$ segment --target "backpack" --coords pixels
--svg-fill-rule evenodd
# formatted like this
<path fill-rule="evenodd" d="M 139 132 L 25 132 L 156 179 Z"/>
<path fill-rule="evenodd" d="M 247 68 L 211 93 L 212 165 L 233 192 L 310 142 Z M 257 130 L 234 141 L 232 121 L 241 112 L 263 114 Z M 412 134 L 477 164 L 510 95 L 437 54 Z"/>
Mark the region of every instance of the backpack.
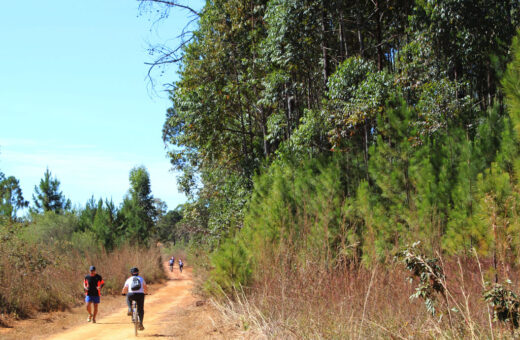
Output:
<path fill-rule="evenodd" d="M 141 282 L 139 278 L 137 277 L 133 277 L 130 287 L 132 291 L 136 291 L 141 289 Z"/>

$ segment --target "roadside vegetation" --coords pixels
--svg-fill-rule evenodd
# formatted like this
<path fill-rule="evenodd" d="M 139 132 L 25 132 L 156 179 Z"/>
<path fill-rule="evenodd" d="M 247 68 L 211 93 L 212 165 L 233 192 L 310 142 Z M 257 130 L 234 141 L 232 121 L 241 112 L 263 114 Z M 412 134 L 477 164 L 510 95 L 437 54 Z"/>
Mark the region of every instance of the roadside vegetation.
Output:
<path fill-rule="evenodd" d="M 8 178 L 0 172 L 0 195 L 0 240 L 0 312 L 4 321 L 11 317 L 24 318 L 32 315 L 38 311 L 62 310 L 82 303 L 84 298 L 83 281 L 90 265 L 95 265 L 99 274 L 105 279 L 105 286 L 101 294 L 119 294 L 131 267 L 137 266 L 149 283 L 159 282 L 165 278 L 160 248 L 156 245 L 158 241 L 175 241 L 175 226 L 179 213 L 174 211 L 167 212 L 165 204 L 151 195 L 149 175 L 144 167 L 136 167 L 129 172 L 130 188 L 120 207 L 116 207 L 112 201 L 92 198 L 82 207 L 72 207 L 70 202 L 60 190 L 60 181 L 47 169 L 39 185 L 35 187 L 32 204 L 25 200 L 18 181 L 12 176 Z M 19 213 L 25 209 L 26 215 Z"/>
<path fill-rule="evenodd" d="M 90 200 L 84 208 L 74 210 L 59 193 L 56 208 L 45 208 L 45 185 L 36 190 L 31 215 L 19 222 L 15 211 L 27 207 L 14 177 L 2 177 L 6 235 L 17 235 L 5 251 L 33 249 L 37 257 L 26 259 L 28 265 L 44 271 L 49 260 L 59 269 L 73 264 L 49 255 L 42 245 L 51 240 L 51 250 L 70 245 L 76 251 L 95 249 L 106 258 L 160 241 L 166 244 L 168 255 L 180 253 L 179 244 L 187 244 L 189 263 L 196 266 L 201 289 L 222 313 L 244 328 L 267 338 L 310 339 L 385 338 L 501 339 L 519 336 L 520 187 L 520 5 L 517 0 L 463 1 L 223 0 L 207 1 L 202 9 L 191 8 L 185 1 L 140 0 L 141 10 L 164 20 L 175 11 L 185 11 L 195 19 L 182 33 L 179 46 L 151 45 L 151 74 L 168 71 L 167 65 L 179 63 L 179 79 L 168 87 L 173 106 L 167 111 L 162 134 L 173 168 L 181 173 L 178 185 L 190 200 L 180 208 L 168 212 L 152 199 L 145 169 L 137 167 L 130 172 L 130 191 L 120 208 L 104 200 Z M 10 300 L 0 299 L 0 306 L 16 312 L 15 302 L 23 295 L 15 294 Z M 47 174 L 41 182 L 52 188 L 57 186 Z M 1 259 L 15 267 L 18 255 Z M 54 303 L 43 295 L 41 306 Z M 151 266 L 159 264 L 150 254 Z"/>
<path fill-rule="evenodd" d="M 173 166 L 184 174 L 178 182 L 189 198 L 181 222 L 195 248 L 208 250 L 209 264 L 200 266 L 206 292 L 215 297 L 220 310 L 246 328 L 254 328 L 268 338 L 320 339 L 369 338 L 507 338 L 518 333 L 518 266 L 520 259 L 519 227 L 520 57 L 518 1 L 394 1 L 220 0 L 207 2 L 201 10 L 187 7 L 189 3 L 141 0 L 141 9 L 165 18 L 174 11 L 188 11 L 197 23 L 183 31 L 181 46 L 152 46 L 152 73 L 178 61 L 180 78 L 170 87 L 172 106 L 167 112 L 163 135 Z"/>

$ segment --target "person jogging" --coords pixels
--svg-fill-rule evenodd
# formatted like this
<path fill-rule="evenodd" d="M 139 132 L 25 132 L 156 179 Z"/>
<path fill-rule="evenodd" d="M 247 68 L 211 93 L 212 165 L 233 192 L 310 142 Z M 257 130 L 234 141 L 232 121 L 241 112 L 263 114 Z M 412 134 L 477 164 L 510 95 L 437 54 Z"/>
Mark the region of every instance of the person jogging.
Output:
<path fill-rule="evenodd" d="M 172 256 L 169 261 L 169 265 L 171 273 L 173 271 L 173 267 L 175 262 L 175 260 L 174 256 Z"/>
<path fill-rule="evenodd" d="M 90 266 L 89 270 L 90 274 L 84 277 L 84 288 L 86 296 L 85 300 L 86 304 L 86 308 L 89 315 L 88 314 L 87 322 L 91 322 L 96 323 L 96 318 L 98 311 L 98 305 L 100 302 L 100 289 L 104 286 L 104 282 L 101 276 L 98 273 L 97 275 L 95 266 Z M 94 304 L 94 310 L 92 314 L 92 304 Z"/>
<path fill-rule="evenodd" d="M 147 286 L 145 281 L 139 274 L 139 268 L 132 268 L 130 271 L 131 275 L 125 282 L 122 292 L 123 296 L 125 294 L 128 296 L 126 297 L 128 308 L 128 315 L 132 315 L 132 309 L 131 311 L 132 301 L 136 300 L 137 305 L 137 309 L 139 317 L 140 322 L 139 326 L 139 330 L 144 330 L 143 322 L 144 312 L 144 296 L 148 291 Z"/>

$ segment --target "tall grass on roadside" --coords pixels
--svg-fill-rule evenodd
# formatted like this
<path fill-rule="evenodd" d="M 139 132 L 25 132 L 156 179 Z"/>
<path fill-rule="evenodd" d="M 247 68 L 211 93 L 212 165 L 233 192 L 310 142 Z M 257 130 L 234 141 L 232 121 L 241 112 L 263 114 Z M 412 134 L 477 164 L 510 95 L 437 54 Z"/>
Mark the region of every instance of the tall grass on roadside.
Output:
<path fill-rule="evenodd" d="M 107 252 L 101 248 L 94 248 L 90 251 L 77 249 L 70 244 L 59 243 L 51 244 L 29 241 L 20 236 L 15 230 L 0 230 L 0 301 L 0 313 L 10 314 L 19 317 L 26 317 L 37 311 L 46 311 L 62 309 L 81 303 L 83 296 L 83 279 L 88 273 L 88 265 L 95 265 L 99 274 L 103 276 L 106 285 L 101 294 L 111 294 L 119 292 L 125 280 L 129 275 L 129 268 L 136 266 L 140 268 L 141 273 L 148 282 L 157 282 L 166 277 L 162 268 L 160 253 L 157 248 L 146 249 L 127 245 L 121 247 L 111 252 Z"/>
<path fill-rule="evenodd" d="M 155 247 L 148 248 L 126 245 L 108 253 L 104 251 L 92 254 L 86 254 L 85 257 L 87 262 L 95 265 L 98 273 L 102 276 L 105 282 L 104 290 L 105 294 L 116 294 L 120 292 L 124 282 L 130 275 L 129 270 L 133 267 L 139 268 L 140 274 L 145 279 L 147 283 L 159 282 L 166 278 L 159 248 Z"/>
<path fill-rule="evenodd" d="M 400 266 L 366 268 L 328 271 L 316 263 L 312 270 L 306 271 L 291 270 L 276 263 L 268 270 L 263 271 L 262 280 L 258 282 L 245 294 L 239 289 L 229 298 L 219 299 L 215 303 L 222 313 L 246 329 L 250 328 L 267 339 L 385 339 L 460 339 L 464 338 L 487 339 L 502 339 L 511 337 L 510 329 L 502 325 L 489 325 L 490 316 L 482 295 L 482 286 L 478 265 L 474 259 L 460 259 L 460 265 L 455 258 L 445 262 L 446 283 L 452 294 L 448 307 L 443 305 L 435 315 L 428 313 L 422 301 L 408 298 L 416 291 L 406 278 L 410 275 Z M 452 322 L 445 311 L 446 307 L 451 308 Z M 484 263 L 485 272 L 490 267 L 490 263 Z"/>

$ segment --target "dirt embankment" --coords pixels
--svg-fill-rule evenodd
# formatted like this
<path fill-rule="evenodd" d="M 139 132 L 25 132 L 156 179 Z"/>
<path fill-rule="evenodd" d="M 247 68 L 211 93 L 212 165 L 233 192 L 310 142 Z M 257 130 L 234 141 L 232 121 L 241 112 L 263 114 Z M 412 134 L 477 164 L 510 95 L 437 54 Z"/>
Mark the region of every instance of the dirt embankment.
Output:
<path fill-rule="evenodd" d="M 210 339 L 243 339 L 249 337 L 243 333 L 235 325 L 224 322 L 217 311 L 192 293 L 193 287 L 192 274 L 190 268 L 185 269 L 181 274 L 176 267 L 173 273 L 168 272 L 169 279 L 165 284 L 152 287 L 150 296 L 146 296 L 144 322 L 145 330 L 139 333 L 139 338 L 149 339 L 162 338 L 193 340 Z M 34 319 L 15 322 L 12 328 L 0 329 L 0 339 L 52 339 L 56 340 L 73 339 L 128 339 L 134 337 L 132 325 L 129 318 L 126 314 L 126 304 L 123 297 L 104 297 L 100 306 L 96 324 L 86 322 L 87 314 L 83 306 L 68 312 L 50 313 L 43 313 Z"/>

